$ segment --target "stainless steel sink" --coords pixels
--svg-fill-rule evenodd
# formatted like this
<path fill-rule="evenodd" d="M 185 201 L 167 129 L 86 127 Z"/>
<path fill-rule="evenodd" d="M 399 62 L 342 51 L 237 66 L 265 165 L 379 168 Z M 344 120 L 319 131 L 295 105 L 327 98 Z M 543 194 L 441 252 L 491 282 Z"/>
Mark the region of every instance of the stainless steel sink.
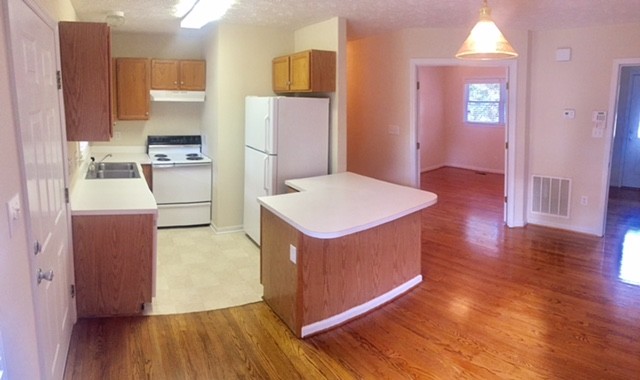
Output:
<path fill-rule="evenodd" d="M 96 168 L 99 172 L 101 170 L 108 171 L 132 170 L 137 170 L 137 165 L 132 162 L 104 162 L 96 164 Z"/>
<path fill-rule="evenodd" d="M 141 178 L 136 164 L 129 162 L 110 162 L 108 163 L 101 163 L 90 166 L 85 179 L 116 179 L 137 178 Z"/>

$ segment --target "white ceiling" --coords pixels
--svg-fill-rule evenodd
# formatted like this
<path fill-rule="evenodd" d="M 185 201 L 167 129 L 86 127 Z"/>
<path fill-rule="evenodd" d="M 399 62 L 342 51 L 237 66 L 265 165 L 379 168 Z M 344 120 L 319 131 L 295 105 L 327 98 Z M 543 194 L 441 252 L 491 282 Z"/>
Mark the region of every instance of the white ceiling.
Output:
<path fill-rule="evenodd" d="M 220 22 L 280 27 L 294 29 L 338 16 L 346 18 L 348 23 L 348 39 L 356 39 L 386 31 L 414 27 L 451 27 L 470 28 L 476 21 L 482 0 L 237 0 L 233 6 Z M 502 28 L 538 30 L 580 27 L 604 24 L 637 23 L 640 19 L 640 0 L 489 0 L 495 22 Z M 125 31 L 175 33 L 179 27 L 179 21 L 172 13 L 177 0 L 71 0 L 81 21 L 104 21 L 107 11 L 124 11 L 126 22 L 113 31 Z"/>

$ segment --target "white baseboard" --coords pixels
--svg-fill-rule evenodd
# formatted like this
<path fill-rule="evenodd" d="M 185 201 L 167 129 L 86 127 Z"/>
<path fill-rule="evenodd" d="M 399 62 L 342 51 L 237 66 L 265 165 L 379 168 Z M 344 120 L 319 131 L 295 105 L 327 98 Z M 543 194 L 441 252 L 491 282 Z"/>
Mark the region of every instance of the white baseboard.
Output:
<path fill-rule="evenodd" d="M 307 336 L 326 330 L 362 315 L 375 308 L 394 299 L 422 282 L 422 275 L 418 275 L 412 279 L 389 291 L 363 304 L 354 307 L 332 317 L 302 327 L 301 332 L 301 337 Z"/>
<path fill-rule="evenodd" d="M 483 172 L 495 174 L 504 174 L 504 170 L 498 170 L 490 168 L 485 168 L 477 166 L 472 166 L 452 164 L 444 164 L 440 165 L 436 165 L 421 169 L 421 173 L 422 173 L 446 167 L 468 170 L 473 171 Z"/>
<path fill-rule="evenodd" d="M 211 226 L 211 227 L 216 234 L 223 234 L 240 232 L 244 230 L 242 225 L 233 226 L 225 227 L 220 227 L 216 226 L 212 221 Z"/>

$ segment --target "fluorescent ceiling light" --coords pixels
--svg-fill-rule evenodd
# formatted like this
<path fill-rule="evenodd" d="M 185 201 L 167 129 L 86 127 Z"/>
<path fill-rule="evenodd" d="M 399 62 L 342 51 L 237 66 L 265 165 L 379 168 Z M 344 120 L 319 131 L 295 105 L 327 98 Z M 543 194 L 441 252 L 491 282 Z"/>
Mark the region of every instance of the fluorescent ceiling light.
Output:
<path fill-rule="evenodd" d="M 185 16 L 193 7 L 197 0 L 180 0 L 174 7 L 174 16 L 181 18 Z"/>
<path fill-rule="evenodd" d="M 235 0 L 199 0 L 187 15 L 182 20 L 180 26 L 183 28 L 199 29 L 208 23 L 222 18 L 229 8 L 231 7 Z"/>

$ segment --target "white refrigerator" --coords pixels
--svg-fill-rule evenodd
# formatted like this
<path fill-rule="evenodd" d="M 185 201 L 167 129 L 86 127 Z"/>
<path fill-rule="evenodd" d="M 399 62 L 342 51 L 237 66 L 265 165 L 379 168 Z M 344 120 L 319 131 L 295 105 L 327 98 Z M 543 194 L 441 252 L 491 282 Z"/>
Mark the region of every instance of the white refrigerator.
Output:
<path fill-rule="evenodd" d="M 255 242 L 260 246 L 260 208 L 257 198 L 263 196 L 281 194 L 286 192 L 285 180 L 328 174 L 329 152 L 329 98 L 273 97 L 247 96 L 245 100 L 245 174 L 244 197 L 244 231 Z"/>

